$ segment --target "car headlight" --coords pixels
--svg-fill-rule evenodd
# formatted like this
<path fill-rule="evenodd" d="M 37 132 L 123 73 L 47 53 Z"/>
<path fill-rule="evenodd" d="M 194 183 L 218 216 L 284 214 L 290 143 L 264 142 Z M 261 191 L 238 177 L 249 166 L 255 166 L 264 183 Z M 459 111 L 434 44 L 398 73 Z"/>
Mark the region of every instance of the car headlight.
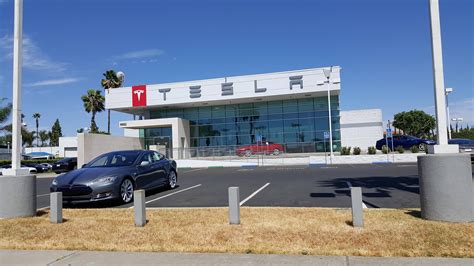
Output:
<path fill-rule="evenodd" d="M 117 177 L 118 176 L 107 176 L 103 177 L 100 177 L 93 180 L 92 183 L 111 183 L 115 181 Z"/>
<path fill-rule="evenodd" d="M 57 186 L 58 182 L 56 178 L 54 180 L 53 178 L 52 184 L 53 186 Z"/>

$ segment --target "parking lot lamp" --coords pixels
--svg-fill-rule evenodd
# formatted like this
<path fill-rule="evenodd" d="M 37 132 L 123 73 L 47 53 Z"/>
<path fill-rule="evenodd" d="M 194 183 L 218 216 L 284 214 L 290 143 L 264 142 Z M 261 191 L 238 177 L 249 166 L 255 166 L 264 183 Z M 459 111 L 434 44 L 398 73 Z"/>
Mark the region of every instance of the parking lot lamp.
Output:
<path fill-rule="evenodd" d="M 330 153 L 330 163 L 332 164 L 333 153 L 333 149 L 332 130 L 332 120 L 331 107 L 330 88 L 330 79 L 332 70 L 332 66 L 331 65 L 330 69 L 323 69 L 324 74 L 326 78 L 325 84 L 326 82 L 327 86 L 327 90 L 328 108 L 328 113 L 329 135 Z"/>
<path fill-rule="evenodd" d="M 447 88 L 445 89 L 446 103 L 447 120 L 448 136 L 448 140 L 451 139 L 451 130 L 450 115 L 449 106 L 448 95 L 454 90 L 451 88 Z"/>
<path fill-rule="evenodd" d="M 451 120 L 456 122 L 456 132 L 458 132 L 458 125 L 459 127 L 458 123 L 463 121 L 463 118 L 454 118 Z"/>

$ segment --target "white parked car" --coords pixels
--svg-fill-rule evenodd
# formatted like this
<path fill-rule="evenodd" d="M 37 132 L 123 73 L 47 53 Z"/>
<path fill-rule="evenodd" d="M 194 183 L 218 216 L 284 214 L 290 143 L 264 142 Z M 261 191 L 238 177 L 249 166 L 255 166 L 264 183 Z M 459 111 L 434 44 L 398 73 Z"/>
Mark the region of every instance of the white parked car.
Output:
<path fill-rule="evenodd" d="M 28 169 L 30 174 L 36 174 L 37 172 L 36 168 L 26 166 L 22 165 L 21 164 L 21 169 Z M 11 167 L 11 165 L 2 165 L 4 166 L 0 166 L 0 175 L 3 175 L 3 170 L 8 169 L 12 168 Z"/>

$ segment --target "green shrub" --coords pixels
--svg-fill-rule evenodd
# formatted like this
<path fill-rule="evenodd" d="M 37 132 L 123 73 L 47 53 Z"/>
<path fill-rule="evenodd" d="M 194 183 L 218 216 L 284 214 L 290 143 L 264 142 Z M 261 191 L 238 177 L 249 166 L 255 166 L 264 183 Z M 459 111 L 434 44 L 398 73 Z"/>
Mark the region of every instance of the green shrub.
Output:
<path fill-rule="evenodd" d="M 351 147 L 342 147 L 341 150 L 341 155 L 350 155 L 351 151 Z"/>
<path fill-rule="evenodd" d="M 368 146 L 368 154 L 376 154 L 376 148 L 374 146 L 370 146 L 369 148 Z"/>
<path fill-rule="evenodd" d="M 381 150 L 383 154 L 387 154 L 388 153 L 388 149 L 386 145 L 383 145 L 381 149 Z"/>
<path fill-rule="evenodd" d="M 397 146 L 395 149 L 397 152 L 401 154 L 404 153 L 405 150 L 404 149 L 402 146 Z"/>
<path fill-rule="evenodd" d="M 354 147 L 353 151 L 353 155 L 360 155 L 361 151 L 362 150 L 358 147 Z"/>
<path fill-rule="evenodd" d="M 410 151 L 413 153 L 418 153 L 419 151 L 419 149 L 417 145 L 412 145 L 414 146 L 410 147 Z"/>

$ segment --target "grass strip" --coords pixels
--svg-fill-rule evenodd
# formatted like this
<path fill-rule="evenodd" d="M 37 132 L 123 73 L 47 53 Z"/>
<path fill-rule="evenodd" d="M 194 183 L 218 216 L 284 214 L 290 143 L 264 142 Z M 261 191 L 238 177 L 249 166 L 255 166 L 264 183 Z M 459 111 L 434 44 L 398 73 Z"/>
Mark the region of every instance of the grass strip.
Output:
<path fill-rule="evenodd" d="M 351 215 L 350 209 L 310 208 L 284 208 L 242 207 L 241 212 L 241 225 L 229 225 L 227 208 L 160 209 L 147 211 L 148 224 L 144 227 L 135 227 L 133 221 L 133 210 L 125 209 L 64 209 L 65 222 L 61 224 L 50 224 L 48 211 L 41 211 L 37 217 L 0 220 L 0 249 L 37 249 L 123 251 L 180 252 L 217 252 L 240 253 L 355 256 L 399 256 L 474 257 L 474 223 L 450 223 L 422 220 L 419 216 L 419 210 L 407 209 L 364 209 L 365 228 L 354 228 L 350 225 Z"/>

